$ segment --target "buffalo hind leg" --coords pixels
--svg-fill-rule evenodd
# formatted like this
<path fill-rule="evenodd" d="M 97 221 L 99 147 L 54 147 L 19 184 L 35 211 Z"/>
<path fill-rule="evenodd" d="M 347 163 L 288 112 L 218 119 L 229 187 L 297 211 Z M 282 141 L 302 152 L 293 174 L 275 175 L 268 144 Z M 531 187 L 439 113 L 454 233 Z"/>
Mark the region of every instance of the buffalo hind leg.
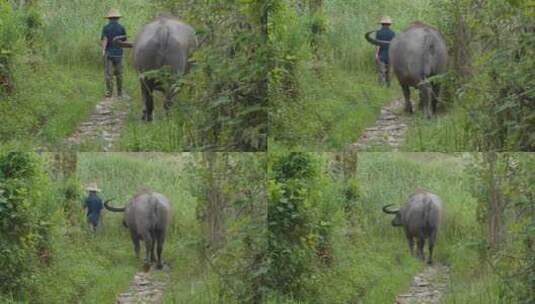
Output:
<path fill-rule="evenodd" d="M 410 87 L 407 85 L 401 85 L 405 101 L 405 112 L 410 113 L 412 113 L 413 112 L 411 100 L 410 102 Z"/>
<path fill-rule="evenodd" d="M 152 252 L 153 252 L 154 240 L 149 233 L 144 234 L 145 250 L 144 269 L 145 271 L 149 271 L 150 269 L 151 261 L 150 257 Z"/>
<path fill-rule="evenodd" d="M 156 256 L 155 252 L 156 248 L 155 244 L 157 239 L 157 237 L 156 233 L 151 233 L 152 238 L 153 242 L 152 249 L 150 253 L 150 258 L 151 264 L 156 262 Z"/>
<path fill-rule="evenodd" d="M 413 237 L 406 228 L 405 230 L 405 234 L 408 244 L 411 256 L 414 256 L 414 241 Z"/>
<path fill-rule="evenodd" d="M 137 235 L 137 234 L 131 231 L 131 236 L 134 246 L 135 256 L 136 254 L 136 259 L 138 259 L 139 261 L 140 253 L 140 239 Z"/>
<path fill-rule="evenodd" d="M 435 82 L 432 86 L 432 109 L 433 113 L 436 113 L 437 109 L 438 102 L 438 98 L 440 95 L 440 84 L 436 83 Z"/>
<path fill-rule="evenodd" d="M 164 240 L 164 234 L 162 233 L 161 232 L 157 239 L 157 269 L 162 269 L 163 267 L 161 256 L 163 250 Z"/>
<path fill-rule="evenodd" d="M 153 107 L 154 109 L 153 98 L 153 93 L 151 89 L 150 90 L 150 85 L 148 80 L 141 80 L 141 86 L 143 102 L 143 108 L 144 106 L 142 119 L 145 121 L 152 121 Z"/>
<path fill-rule="evenodd" d="M 433 91 L 431 85 L 428 83 L 424 83 L 419 86 L 420 96 L 420 103 L 422 104 L 426 118 L 431 119 L 433 115 L 433 100 L 432 102 L 433 95 Z"/>
<path fill-rule="evenodd" d="M 424 254 L 423 250 L 425 242 L 425 239 L 422 237 L 418 237 L 417 242 L 417 257 L 423 260 L 424 260 Z"/>
<path fill-rule="evenodd" d="M 408 237 L 407 239 L 410 252 L 411 256 L 414 256 L 414 239 L 412 237 Z"/>
<path fill-rule="evenodd" d="M 429 255 L 427 263 L 430 265 L 434 264 L 433 263 L 433 258 L 432 260 L 434 246 L 436 237 L 436 230 L 433 230 L 430 236 L 428 241 Z"/>

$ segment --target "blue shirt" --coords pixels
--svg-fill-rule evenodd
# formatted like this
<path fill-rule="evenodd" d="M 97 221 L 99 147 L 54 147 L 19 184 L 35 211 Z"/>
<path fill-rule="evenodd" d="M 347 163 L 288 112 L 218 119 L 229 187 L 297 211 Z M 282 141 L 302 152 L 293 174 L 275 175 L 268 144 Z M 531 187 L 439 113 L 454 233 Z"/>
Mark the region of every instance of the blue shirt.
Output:
<path fill-rule="evenodd" d="M 394 38 L 395 34 L 396 33 L 389 28 L 390 27 L 383 26 L 380 30 L 376 32 L 376 38 L 377 40 L 386 41 L 390 41 Z M 389 57 L 388 53 L 389 51 L 389 47 L 388 45 L 386 46 L 380 46 L 379 49 L 379 59 L 383 62 L 387 64 L 389 63 Z"/>
<path fill-rule="evenodd" d="M 84 204 L 87 209 L 87 216 L 90 222 L 94 224 L 95 226 L 98 224 L 100 213 L 103 207 L 102 200 L 94 193 L 90 192 L 89 196 L 86 198 Z"/>
<path fill-rule="evenodd" d="M 126 32 L 123 26 L 119 24 L 117 20 L 110 20 L 108 24 L 103 27 L 102 31 L 101 40 L 107 37 L 106 53 L 108 57 L 122 57 L 123 53 L 123 49 L 115 43 L 113 43 L 113 38 L 124 35 L 126 36 Z"/>

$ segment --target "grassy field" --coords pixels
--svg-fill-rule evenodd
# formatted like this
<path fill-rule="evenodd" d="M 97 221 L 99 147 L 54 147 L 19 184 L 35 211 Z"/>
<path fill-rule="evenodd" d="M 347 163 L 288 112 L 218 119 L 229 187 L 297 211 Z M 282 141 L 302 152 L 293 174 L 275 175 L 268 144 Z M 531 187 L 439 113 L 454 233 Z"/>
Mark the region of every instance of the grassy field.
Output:
<path fill-rule="evenodd" d="M 332 165 L 334 156 L 326 153 L 310 153 L 322 172 L 311 187 L 303 204 L 312 210 L 312 214 L 323 214 L 329 228 L 329 255 L 333 257 L 331 264 L 326 265 L 316 261 L 310 266 L 309 271 L 299 279 L 303 287 L 294 296 L 271 293 L 267 303 L 391 303 L 396 296 L 407 291 L 414 276 L 426 266 L 415 258 L 410 256 L 403 230 L 390 225 L 392 216 L 381 212 L 382 206 L 391 203 L 400 206 L 416 188 L 423 188 L 436 194 L 443 200 L 444 214 L 434 252 L 434 262 L 449 266 L 451 282 L 443 297 L 443 303 L 499 303 L 504 300 L 504 287 L 497 275 L 482 258 L 486 236 L 485 226 L 478 222 L 478 202 L 473 195 L 473 178 L 466 169 L 475 161 L 475 154 L 465 153 L 452 154 L 436 153 L 397 153 L 368 152 L 358 154 L 356 179 L 359 191 L 355 206 L 355 224 L 351 226 L 346 217 L 344 183 L 332 177 L 337 175 L 328 169 Z"/>
<path fill-rule="evenodd" d="M 103 199 L 113 198 L 116 206 L 122 205 L 142 186 L 148 187 L 167 196 L 172 204 L 173 218 L 162 256 L 171 269 L 171 279 L 167 292 L 172 295 L 168 303 L 207 303 L 216 296 L 217 282 L 210 271 L 203 268 L 197 253 L 199 236 L 199 230 L 195 217 L 195 209 L 197 202 L 190 192 L 192 185 L 184 168 L 186 161 L 192 155 L 168 155 L 164 154 L 142 155 L 91 153 L 81 153 L 78 157 L 79 164 L 78 171 L 80 184 L 84 185 L 95 180 L 102 190 Z M 121 226 L 122 215 L 104 212 L 103 225 L 95 235 L 88 232 L 85 225 L 85 216 L 80 206 L 74 206 L 80 210 L 74 226 L 68 226 L 61 228 L 59 240 L 55 245 L 57 254 L 51 267 L 45 268 L 37 274 L 37 280 L 43 283 L 34 291 L 43 303 L 57 303 L 77 301 L 84 303 L 111 303 L 119 293 L 125 291 L 133 277 L 134 273 L 141 270 L 142 261 L 136 260 L 128 231 Z"/>
<path fill-rule="evenodd" d="M 296 94 L 290 94 L 277 88 L 277 76 L 274 81 L 271 99 L 270 126 L 270 145 L 297 150 L 315 150 L 330 151 L 342 148 L 356 141 L 363 129 L 373 123 L 379 115 L 381 106 L 400 96 L 401 92 L 394 79 L 391 89 L 384 88 L 378 85 L 374 61 L 374 47 L 364 40 L 364 33 L 378 27 L 377 20 L 381 15 L 390 15 L 394 18 L 393 30 L 398 31 L 406 26 L 412 20 L 425 20 L 430 9 L 428 0 L 406 2 L 397 0 L 376 2 L 370 1 L 354 1 L 330 0 L 324 2 L 322 21 L 325 29 L 322 34 L 317 58 L 309 46 L 311 17 L 304 13 L 297 14 L 294 7 L 288 5 L 273 16 L 272 40 L 275 47 L 288 53 L 283 60 L 295 62 L 294 70 L 285 71 L 292 76 Z"/>
<path fill-rule="evenodd" d="M 60 236 L 55 246 L 57 254 L 51 267 L 45 268 L 38 275 L 38 280 L 44 282 L 54 282 L 54 284 L 41 284 L 36 291 L 43 303 L 54 303 L 78 301 L 85 303 L 106 303 L 113 302 L 117 294 L 125 290 L 132 279 L 134 273 L 141 269 L 141 261 L 136 261 L 128 231 L 121 226 L 122 216 L 107 212 L 103 214 L 103 225 L 96 235 L 89 233 L 85 225 L 85 215 L 82 210 L 80 202 L 72 202 L 80 205 L 73 208 L 79 209 L 79 215 L 74 221 L 76 225 L 61 227 Z M 121 154 L 81 153 L 78 159 L 79 182 L 83 185 L 94 181 L 98 183 L 104 199 L 113 198 L 116 205 L 123 205 L 142 185 L 164 194 L 170 199 L 174 210 L 173 221 L 164 251 L 163 256 L 172 269 L 180 269 L 185 260 L 175 260 L 174 256 L 188 256 L 192 254 L 186 239 L 191 239 L 197 232 L 194 217 L 195 199 L 189 194 L 187 181 L 176 174 L 182 169 L 182 162 L 179 156 L 163 155 L 154 156 L 147 160 L 139 157 Z"/>
<path fill-rule="evenodd" d="M 2 124 L 0 131 L 4 142 L 15 147 L 32 146 L 55 147 L 66 137 L 71 134 L 81 121 L 85 120 L 94 107 L 104 96 L 103 61 L 101 57 L 99 44 L 101 29 L 107 23 L 103 16 L 112 4 L 112 1 L 82 1 L 70 2 L 47 0 L 38 3 L 36 9 L 41 15 L 41 23 L 35 43 L 36 52 L 20 47 L 16 50 L 14 76 L 15 94 L 9 97 L 6 102 L 7 106 L 2 107 L 0 115 L 7 123 Z M 125 17 L 121 21 L 130 35 L 134 34 L 142 23 L 152 14 L 151 6 L 142 1 L 128 1 L 119 6 Z M 136 77 L 127 60 L 125 64 L 125 91 L 129 93 L 139 88 Z"/>
<path fill-rule="evenodd" d="M 6 99 L 0 113 L 4 121 L 0 129 L 0 135 L 5 145 L 18 149 L 38 146 L 51 149 L 61 143 L 63 139 L 70 135 L 81 122 L 87 119 L 94 107 L 104 97 L 104 88 L 103 61 L 100 55 L 99 43 L 101 30 L 107 21 L 102 17 L 115 2 L 102 0 L 68 2 L 52 0 L 40 1 L 36 8 L 42 15 L 42 24 L 36 44 L 39 51 L 32 53 L 22 46 L 16 50 L 14 76 L 15 93 Z M 147 124 L 141 121 L 142 106 L 140 90 L 136 72 L 132 69 L 131 50 L 126 50 L 124 64 L 124 92 L 132 97 L 128 104 L 129 114 L 123 136 L 114 149 L 120 151 L 129 150 L 138 151 L 142 150 L 173 151 L 180 150 L 182 143 L 182 112 L 177 110 L 166 116 L 163 109 L 162 100 L 158 93 L 155 109 L 155 123 Z M 141 25 L 151 18 L 156 12 L 154 5 L 143 1 L 135 0 L 121 3 L 118 7 L 124 17 L 121 21 L 130 37 L 134 37 Z M 79 148 L 83 151 L 98 150 L 100 146 L 93 142 L 86 142 Z"/>
<path fill-rule="evenodd" d="M 263 230 L 263 218 L 247 211 L 256 208 L 263 214 L 263 201 L 256 199 L 248 205 L 248 193 L 262 191 L 264 185 L 255 183 L 254 178 L 261 178 L 263 174 L 251 169 L 262 164 L 263 155 L 257 153 L 239 154 L 228 154 L 227 162 L 233 163 L 234 175 L 227 178 L 234 180 L 233 184 L 224 187 L 222 194 L 226 202 L 220 208 L 225 210 L 224 221 L 225 243 L 206 258 L 208 247 L 201 217 L 205 196 L 205 169 L 199 162 L 202 158 L 201 154 L 131 153 L 78 153 L 77 177 L 72 181 L 72 187 L 79 188 L 92 182 L 98 183 L 103 200 L 112 199 L 115 206 L 123 206 L 139 189 L 148 188 L 165 195 L 170 201 L 172 210 L 172 220 L 168 229 L 162 256 L 168 272 L 151 272 L 155 278 L 166 280 L 164 303 L 214 303 L 220 301 L 235 303 L 236 299 L 246 297 L 250 292 L 244 268 L 249 266 L 249 257 L 251 242 L 263 235 L 252 233 L 258 229 Z M 142 271 L 142 260 L 136 260 L 129 232 L 122 225 L 123 215 L 103 210 L 102 224 L 95 234 L 89 232 L 81 205 L 82 196 L 56 212 L 50 264 L 39 267 L 34 274 L 34 281 L 26 299 L 33 303 L 112 303 L 120 292 L 126 291 L 136 272 Z M 241 192 L 231 191 L 238 186 Z M 144 254 L 144 247 L 142 243 L 141 258 Z"/>
<path fill-rule="evenodd" d="M 402 204 L 413 190 L 419 187 L 432 191 L 441 197 L 444 203 L 445 217 L 438 239 L 435 253 L 437 262 L 452 266 L 454 275 L 457 269 L 476 264 L 473 249 L 465 245 L 471 242 L 478 230 L 475 221 L 475 201 L 470 195 L 466 176 L 463 173 L 463 158 L 438 153 L 417 154 L 361 153 L 358 160 L 358 178 L 360 182 L 361 196 L 359 200 L 359 211 L 357 236 L 355 241 L 346 240 L 338 245 L 340 252 L 344 252 L 340 269 L 351 269 L 352 276 L 347 275 L 347 279 L 361 277 L 361 282 L 357 281 L 352 284 L 346 283 L 345 291 L 359 290 L 364 303 L 386 303 L 391 301 L 395 296 L 408 288 L 413 275 L 422 269 L 423 265 L 415 259 L 410 257 L 403 231 L 390 226 L 391 217 L 383 213 L 380 208 L 387 203 Z M 339 282 L 333 282 L 332 286 L 345 286 Z M 343 234 L 342 230 L 336 234 Z"/>

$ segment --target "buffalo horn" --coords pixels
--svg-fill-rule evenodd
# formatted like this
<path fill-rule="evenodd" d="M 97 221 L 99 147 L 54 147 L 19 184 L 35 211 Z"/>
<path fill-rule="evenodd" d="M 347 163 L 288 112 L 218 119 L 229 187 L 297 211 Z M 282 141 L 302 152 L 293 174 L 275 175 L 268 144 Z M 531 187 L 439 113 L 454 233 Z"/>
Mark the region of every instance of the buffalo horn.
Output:
<path fill-rule="evenodd" d="M 118 36 L 113 38 L 113 43 L 114 43 L 122 48 L 131 48 L 133 47 L 133 43 L 122 39 L 126 39 L 126 36 L 122 35 L 123 36 Z"/>
<path fill-rule="evenodd" d="M 387 208 L 391 206 L 394 204 L 391 204 L 384 206 L 382 209 L 383 212 L 389 214 L 396 214 L 400 211 L 398 210 L 400 209 L 390 210 Z"/>
<path fill-rule="evenodd" d="M 111 200 L 112 199 L 105 201 L 104 206 L 107 210 L 114 212 L 124 212 L 125 210 L 124 206 L 123 208 L 118 208 L 109 206 L 108 204 Z"/>
<path fill-rule="evenodd" d="M 388 46 L 390 43 L 390 41 L 388 41 L 378 40 L 370 37 L 371 33 L 375 32 L 377 31 L 370 31 L 365 34 L 365 39 L 370 43 L 374 45 L 381 46 Z"/>

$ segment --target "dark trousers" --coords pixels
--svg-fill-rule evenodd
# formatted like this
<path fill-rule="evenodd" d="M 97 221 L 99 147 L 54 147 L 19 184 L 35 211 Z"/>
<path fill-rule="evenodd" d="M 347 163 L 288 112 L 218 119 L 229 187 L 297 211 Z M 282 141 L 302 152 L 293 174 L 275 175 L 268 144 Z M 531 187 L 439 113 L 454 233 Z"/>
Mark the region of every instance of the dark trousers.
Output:
<path fill-rule="evenodd" d="M 117 77 L 116 78 L 117 84 L 117 95 L 120 96 L 122 95 L 122 57 L 111 57 L 105 56 L 105 74 L 106 92 L 106 96 L 112 96 L 113 90 L 113 76 Z"/>

